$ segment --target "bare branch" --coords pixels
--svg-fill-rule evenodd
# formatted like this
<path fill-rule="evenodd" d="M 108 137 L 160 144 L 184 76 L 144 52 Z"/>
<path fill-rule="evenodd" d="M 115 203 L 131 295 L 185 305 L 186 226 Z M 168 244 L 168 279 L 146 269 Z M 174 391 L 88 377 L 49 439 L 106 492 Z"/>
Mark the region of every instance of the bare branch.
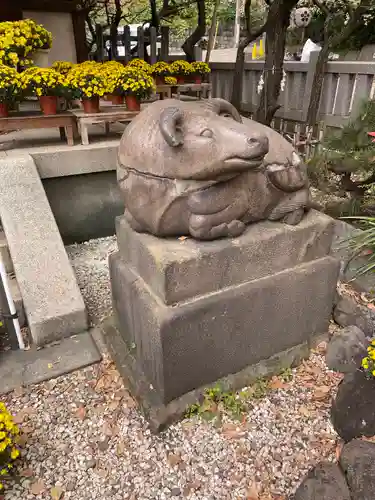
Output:
<path fill-rule="evenodd" d="M 331 12 L 324 3 L 319 0 L 312 0 L 315 6 L 316 5 L 327 17 L 331 15 Z"/>

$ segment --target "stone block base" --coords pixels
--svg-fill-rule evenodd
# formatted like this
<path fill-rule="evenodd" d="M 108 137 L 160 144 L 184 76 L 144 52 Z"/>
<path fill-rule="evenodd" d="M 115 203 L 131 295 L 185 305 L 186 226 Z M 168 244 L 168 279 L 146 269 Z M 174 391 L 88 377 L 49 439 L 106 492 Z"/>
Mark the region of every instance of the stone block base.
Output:
<path fill-rule="evenodd" d="M 100 325 L 101 335 L 105 340 L 108 349 L 126 385 L 138 402 L 141 410 L 148 421 L 152 432 L 160 432 L 167 426 L 183 417 L 189 407 L 199 401 L 203 401 L 204 396 L 207 386 L 200 387 L 166 404 L 161 403 L 156 391 L 147 379 L 135 356 L 135 351 L 128 346 L 118 328 L 115 317 L 108 318 Z M 310 349 L 326 338 L 319 336 L 311 339 L 311 343 L 306 342 L 279 353 L 254 365 L 245 368 L 239 372 L 221 378 L 218 382 L 224 391 L 235 391 L 252 384 L 261 378 L 269 377 L 280 374 L 283 370 L 298 365 L 309 356 Z"/>
<path fill-rule="evenodd" d="M 307 342 L 316 335 L 325 332 L 328 328 L 339 269 L 339 263 L 331 257 L 320 258 L 265 277 L 254 279 L 171 306 L 166 305 L 117 253 L 110 256 L 110 266 L 113 302 L 119 328 L 119 337 L 132 355 L 137 373 L 142 373 L 153 394 L 153 404 L 164 406 L 192 390 L 214 382 L 222 377 L 238 372 L 278 353 Z M 199 290 L 199 276 L 195 287 Z M 114 350 L 123 348 L 119 344 Z"/>

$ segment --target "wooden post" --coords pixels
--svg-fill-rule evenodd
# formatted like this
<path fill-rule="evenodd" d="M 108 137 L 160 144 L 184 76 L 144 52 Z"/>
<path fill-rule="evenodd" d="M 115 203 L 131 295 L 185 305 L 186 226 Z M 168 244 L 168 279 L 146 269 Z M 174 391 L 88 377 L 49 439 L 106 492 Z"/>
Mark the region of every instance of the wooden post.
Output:
<path fill-rule="evenodd" d="M 76 54 L 77 62 L 80 63 L 88 59 L 89 55 L 86 40 L 85 15 L 83 11 L 76 11 L 72 13 L 72 21 L 74 38 L 75 42 Z"/>
<path fill-rule="evenodd" d="M 103 62 L 104 60 L 104 56 L 105 52 L 104 43 L 103 28 L 100 24 L 96 24 L 96 39 L 97 49 L 96 53 L 97 57 L 97 61 Z"/>
<path fill-rule="evenodd" d="M 150 29 L 150 63 L 154 65 L 157 61 L 157 31 L 156 29 L 153 25 Z"/>
<path fill-rule="evenodd" d="M 307 119 L 307 115 L 311 97 L 312 89 L 317 62 L 319 54 L 319 51 L 314 51 L 310 53 L 310 57 L 308 65 L 308 69 L 304 96 L 302 120 L 304 123 Z"/>
<path fill-rule="evenodd" d="M 165 26 L 161 26 L 161 46 L 160 57 L 162 61 L 168 61 L 169 57 L 169 27 Z"/>
<path fill-rule="evenodd" d="M 125 62 L 127 63 L 130 61 L 131 57 L 131 40 L 130 29 L 129 25 L 126 25 L 125 27 L 124 25 L 123 40 L 125 55 Z"/>
<path fill-rule="evenodd" d="M 142 26 L 139 26 L 137 29 L 137 36 L 138 54 L 138 58 L 143 59 L 144 59 L 144 49 L 145 51 L 144 42 L 144 32 Z"/>

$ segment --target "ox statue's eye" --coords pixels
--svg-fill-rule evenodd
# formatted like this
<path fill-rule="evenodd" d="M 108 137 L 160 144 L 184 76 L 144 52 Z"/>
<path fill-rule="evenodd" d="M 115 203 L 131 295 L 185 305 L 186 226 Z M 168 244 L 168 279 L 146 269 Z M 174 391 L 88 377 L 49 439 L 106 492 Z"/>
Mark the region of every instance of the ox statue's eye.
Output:
<path fill-rule="evenodd" d="M 200 136 L 206 137 L 208 138 L 212 138 L 213 136 L 213 131 L 211 129 L 207 128 L 206 128 L 201 131 Z"/>
<path fill-rule="evenodd" d="M 229 113 L 223 113 L 219 115 L 225 118 L 229 118 L 233 119 L 233 116 Z"/>

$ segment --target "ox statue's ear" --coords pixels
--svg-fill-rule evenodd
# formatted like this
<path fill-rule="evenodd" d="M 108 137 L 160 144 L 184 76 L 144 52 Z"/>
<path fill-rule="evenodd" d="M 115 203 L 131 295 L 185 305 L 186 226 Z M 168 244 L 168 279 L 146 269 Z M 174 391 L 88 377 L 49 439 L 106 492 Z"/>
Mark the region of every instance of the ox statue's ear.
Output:
<path fill-rule="evenodd" d="M 180 126 L 183 116 L 182 110 L 176 107 L 171 106 L 164 109 L 161 114 L 159 120 L 159 125 L 161 133 L 164 138 L 169 146 L 174 147 L 181 146 L 184 142 L 183 135 Z"/>
<path fill-rule="evenodd" d="M 242 123 L 242 118 L 238 111 L 232 104 L 225 100 L 220 98 L 212 98 L 207 101 L 207 105 L 216 113 L 219 115 L 223 114 L 227 114 L 231 116 L 236 122 Z"/>

